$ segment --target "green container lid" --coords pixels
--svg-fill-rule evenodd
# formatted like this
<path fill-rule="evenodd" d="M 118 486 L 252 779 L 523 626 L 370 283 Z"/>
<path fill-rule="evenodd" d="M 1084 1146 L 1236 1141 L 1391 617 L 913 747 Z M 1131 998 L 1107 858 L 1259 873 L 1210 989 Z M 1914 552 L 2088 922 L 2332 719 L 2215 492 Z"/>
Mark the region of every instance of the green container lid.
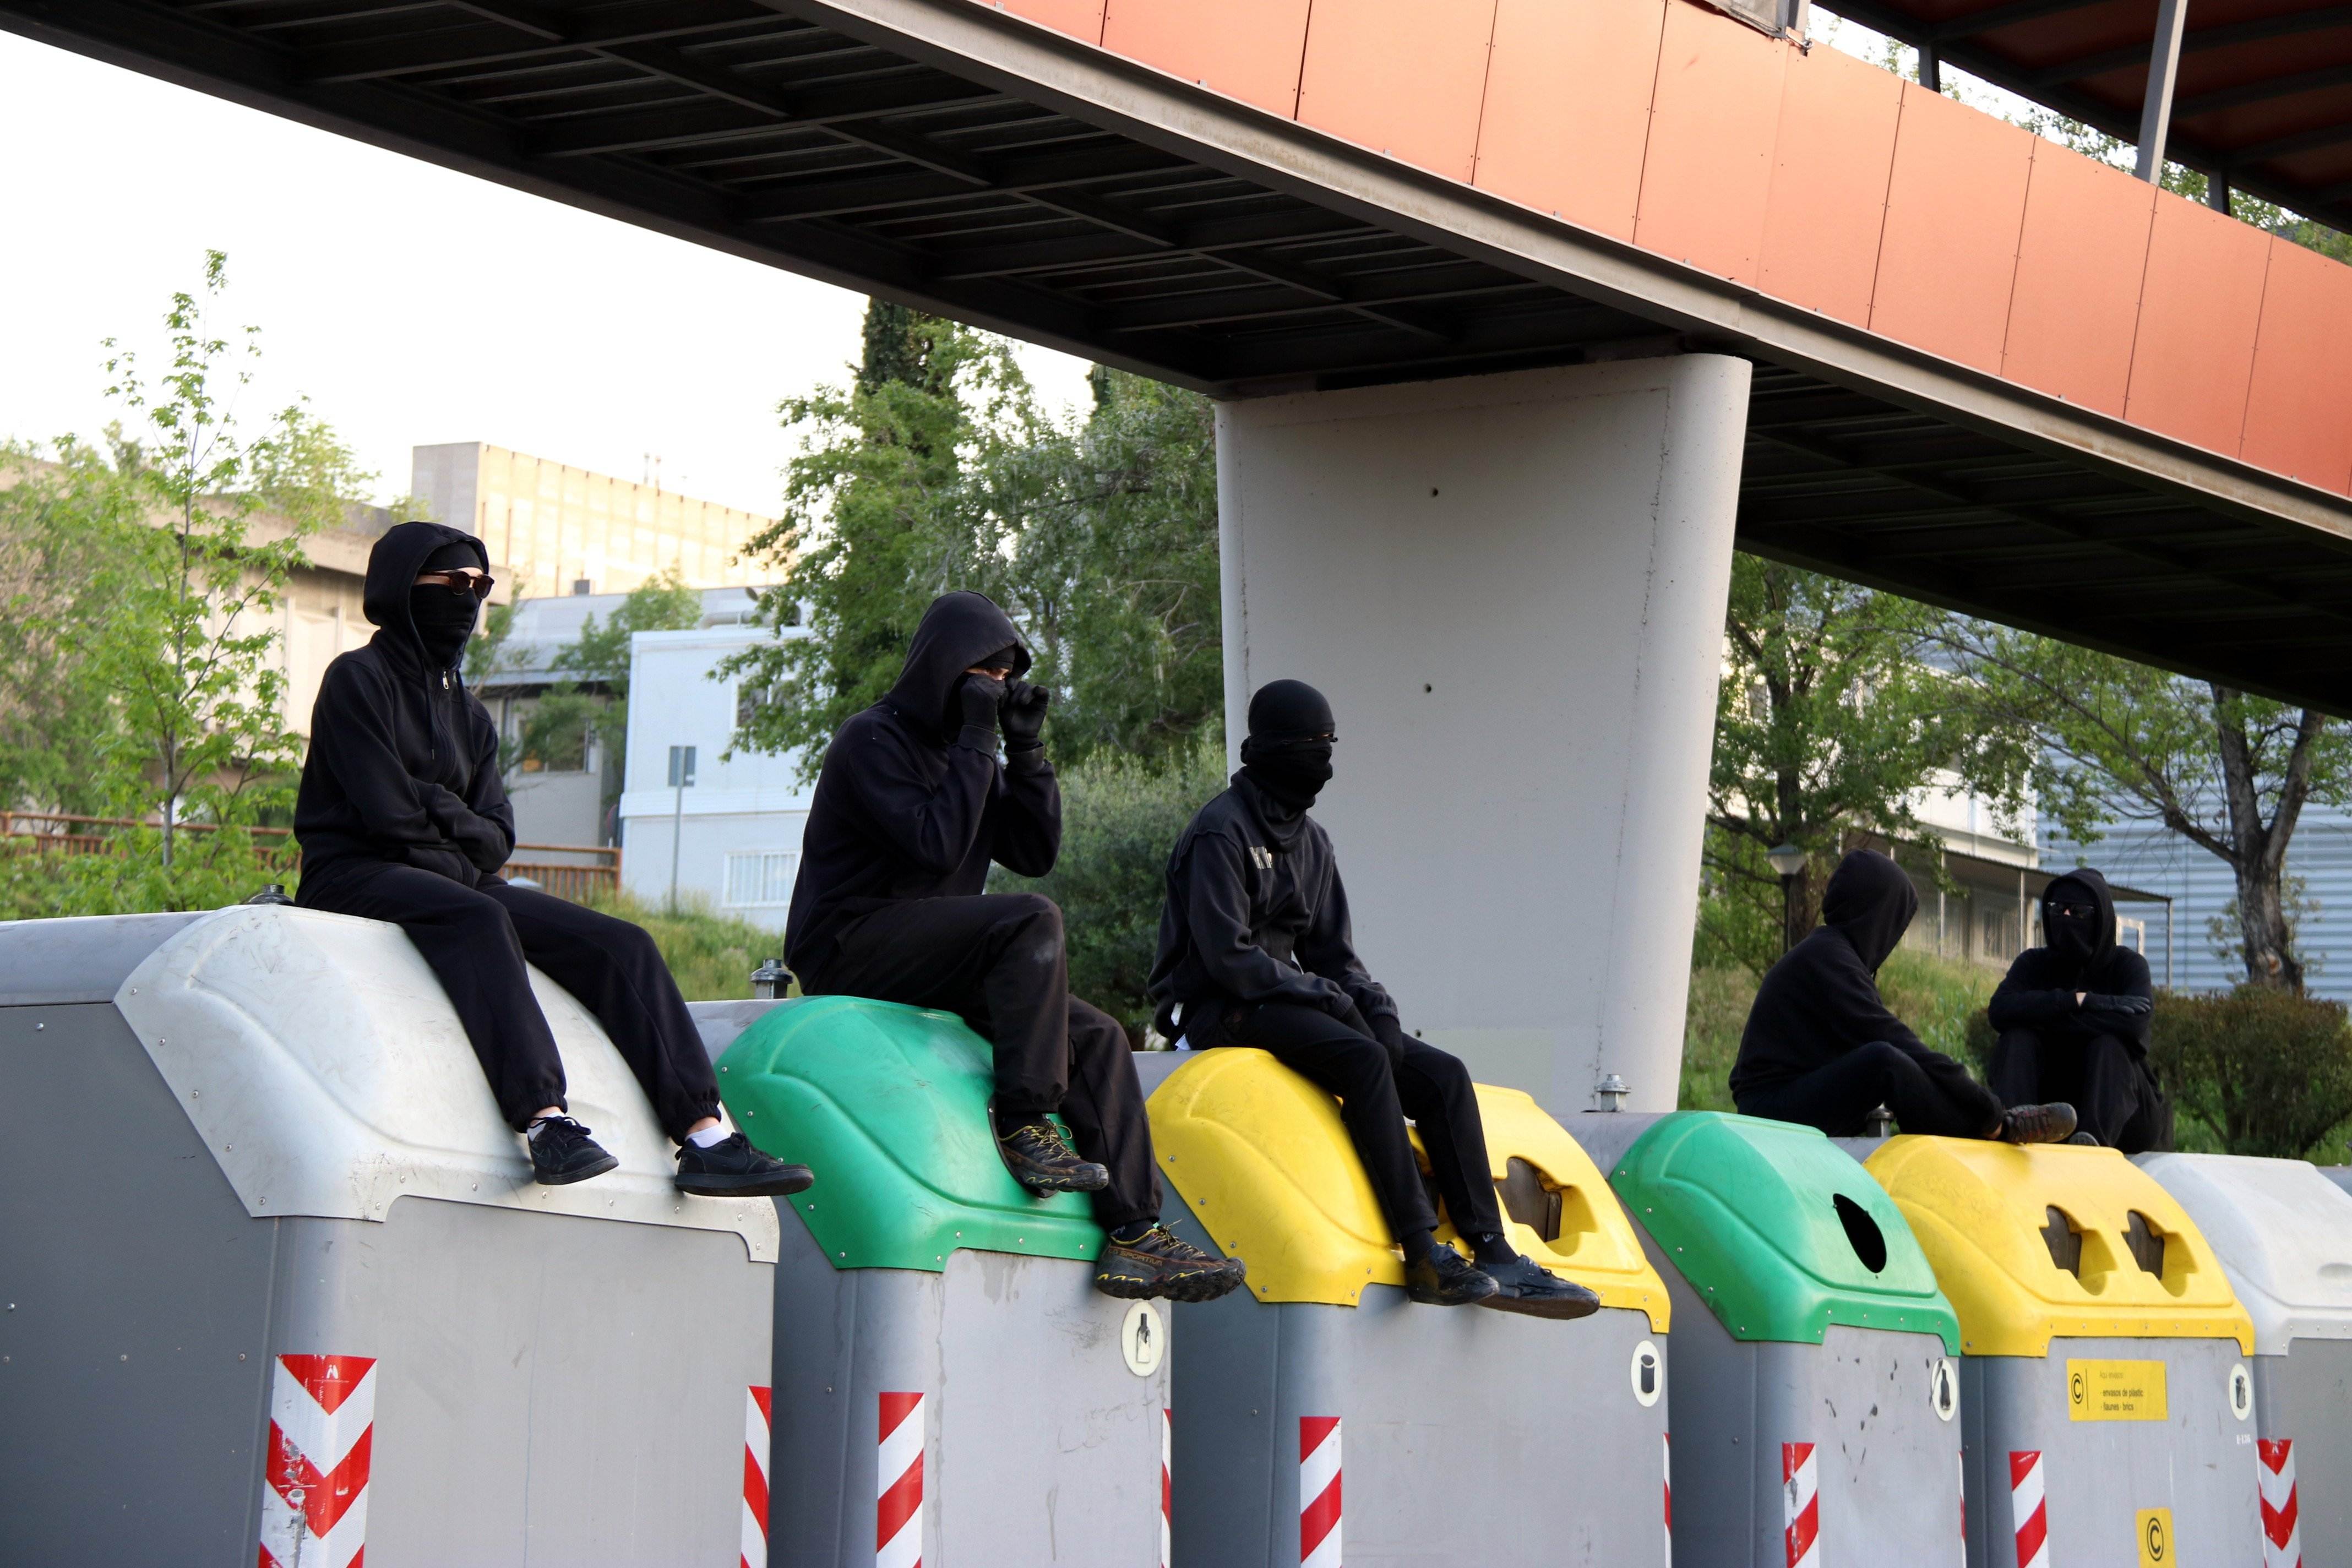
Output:
<path fill-rule="evenodd" d="M 1632 1145 L 1610 1178 L 1622 1201 L 1696 1294 L 1738 1340 L 1820 1343 L 1831 1325 L 1937 1334 L 1954 1356 L 1960 1352 L 1958 1324 L 1918 1244 L 1893 1200 L 1857 1162 L 1812 1128 L 1759 1119 L 1710 1112 L 1682 1112 L 1664 1117 Z"/>
<path fill-rule="evenodd" d="M 811 1189 L 778 1203 L 797 1215 L 836 1268 L 885 1268 L 940 1271 L 955 1248 L 1092 1260 L 1105 1240 L 1084 1194 L 1032 1195 L 1003 1167 L 986 1110 L 994 1088 L 991 1046 L 951 1014 L 842 995 L 783 1002 L 746 1029 L 719 1058 L 721 1100 L 755 1144 L 812 1168 L 817 1179 Z"/>

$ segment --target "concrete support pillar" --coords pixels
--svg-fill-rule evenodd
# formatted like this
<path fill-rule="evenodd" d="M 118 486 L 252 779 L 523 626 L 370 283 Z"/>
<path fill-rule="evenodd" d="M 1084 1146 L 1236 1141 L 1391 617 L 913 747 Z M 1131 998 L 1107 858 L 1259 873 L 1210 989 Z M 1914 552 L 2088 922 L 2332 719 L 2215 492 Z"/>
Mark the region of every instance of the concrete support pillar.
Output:
<path fill-rule="evenodd" d="M 1401 1002 L 1406 1026 L 1463 1055 L 1483 1079 L 1526 1088 L 1556 1114 L 1584 1110 L 1601 1073 L 1624 1077 L 1630 1110 L 1675 1107 L 1750 367 L 1727 356 L 1690 355 L 1225 404 L 1218 423 L 1228 725 L 1237 748 L 1249 692 L 1275 678 L 1301 678 L 1326 690 L 1338 716 L 1337 776 L 1315 811 L 1339 849 L 1360 952 Z"/>

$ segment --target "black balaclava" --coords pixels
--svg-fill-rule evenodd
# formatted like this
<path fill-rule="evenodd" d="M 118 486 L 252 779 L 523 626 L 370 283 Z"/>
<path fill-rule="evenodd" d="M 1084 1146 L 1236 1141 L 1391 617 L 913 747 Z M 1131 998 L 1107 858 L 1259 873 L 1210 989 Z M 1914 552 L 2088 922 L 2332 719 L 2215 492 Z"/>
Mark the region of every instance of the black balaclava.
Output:
<path fill-rule="evenodd" d="M 457 594 L 444 584 L 413 584 L 410 595 L 410 615 L 429 667 L 446 669 L 457 663 L 475 628 L 479 605 L 470 593 Z M 419 568 L 420 574 L 480 567 L 479 551 L 467 544 L 450 542 L 433 551 Z"/>
<path fill-rule="evenodd" d="M 1286 847 L 1306 811 L 1331 777 L 1335 721 L 1328 702 L 1318 690 L 1302 682 L 1286 679 L 1270 682 L 1252 697 L 1248 710 L 1249 732 L 1240 749 L 1244 765 L 1239 775 L 1263 797 L 1267 809 L 1261 813 L 1278 846 Z"/>
<path fill-rule="evenodd" d="M 2079 975 L 2112 952 L 2116 941 L 2116 925 L 2111 895 L 2101 873 L 2084 868 L 2053 880 L 2044 890 L 2041 903 L 2046 948 Z M 2071 915 L 2059 912 L 2062 905 L 2084 909 L 2084 913 Z"/>

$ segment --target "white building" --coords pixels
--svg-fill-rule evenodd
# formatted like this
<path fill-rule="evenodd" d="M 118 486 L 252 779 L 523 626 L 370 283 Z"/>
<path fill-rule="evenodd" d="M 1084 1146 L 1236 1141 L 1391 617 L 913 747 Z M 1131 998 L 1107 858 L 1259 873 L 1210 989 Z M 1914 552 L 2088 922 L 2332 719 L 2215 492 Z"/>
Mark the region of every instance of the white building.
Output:
<path fill-rule="evenodd" d="M 677 897 L 781 932 L 784 926 L 813 787 L 799 779 L 800 753 L 724 755 L 751 697 L 736 678 L 711 679 L 725 658 L 778 635 L 767 626 L 736 624 L 679 631 L 638 633 L 633 637 L 625 776 L 619 806 L 624 848 L 624 887 L 656 907 Z M 696 774 L 690 787 L 668 784 L 672 748 L 693 747 Z M 801 628 L 785 628 L 784 637 L 806 636 Z"/>

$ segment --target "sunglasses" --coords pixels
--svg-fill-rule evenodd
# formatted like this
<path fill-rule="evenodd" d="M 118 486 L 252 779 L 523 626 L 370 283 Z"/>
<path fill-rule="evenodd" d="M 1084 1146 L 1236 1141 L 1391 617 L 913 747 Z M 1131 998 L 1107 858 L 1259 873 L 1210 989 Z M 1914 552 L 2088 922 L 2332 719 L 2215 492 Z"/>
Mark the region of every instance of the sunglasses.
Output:
<path fill-rule="evenodd" d="M 422 575 L 417 580 L 417 586 L 436 585 L 446 587 L 454 596 L 483 601 L 489 597 L 495 586 L 495 578 L 486 574 L 478 574 L 454 572 Z"/>

